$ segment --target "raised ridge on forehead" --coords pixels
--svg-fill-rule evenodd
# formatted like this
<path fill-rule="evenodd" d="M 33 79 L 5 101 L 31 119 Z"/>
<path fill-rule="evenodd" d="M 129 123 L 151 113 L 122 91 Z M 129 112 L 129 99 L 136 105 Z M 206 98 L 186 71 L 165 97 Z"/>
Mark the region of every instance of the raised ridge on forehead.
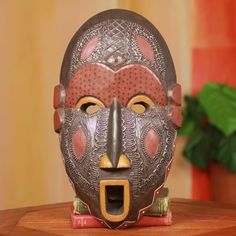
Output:
<path fill-rule="evenodd" d="M 166 90 L 173 85 L 176 81 L 175 71 L 171 56 L 167 46 L 164 40 L 156 28 L 147 20 L 143 17 L 131 11 L 117 9 L 113 9 L 99 13 L 87 21 L 76 33 L 70 42 L 65 54 L 62 66 L 60 82 L 66 87 L 68 86 L 68 82 L 82 65 L 90 63 L 100 63 L 110 67 L 114 70 L 117 70 L 123 66 L 130 64 L 140 64 L 144 65 L 153 71 L 158 77 Z M 92 43 L 94 44 L 84 53 L 85 48 Z M 152 50 L 149 54 L 146 50 Z M 142 49 L 142 45 L 147 48 Z"/>
<path fill-rule="evenodd" d="M 127 106 L 128 103 L 131 98 L 136 95 L 141 94 L 148 96 L 153 102 L 159 106 L 163 106 L 167 105 L 167 96 L 165 91 L 159 80 L 154 73 L 145 67 L 139 64 L 128 65 L 122 68 L 117 71 L 113 71 L 106 66 L 99 64 L 86 64 L 79 69 L 73 78 L 71 78 L 70 82 L 67 88 L 65 102 L 65 108 L 71 108 L 75 107 L 80 98 L 87 96 L 92 96 L 97 98 L 102 101 L 105 106 L 108 107 L 110 106 L 115 96 L 118 99 L 121 106 L 123 107 Z"/>

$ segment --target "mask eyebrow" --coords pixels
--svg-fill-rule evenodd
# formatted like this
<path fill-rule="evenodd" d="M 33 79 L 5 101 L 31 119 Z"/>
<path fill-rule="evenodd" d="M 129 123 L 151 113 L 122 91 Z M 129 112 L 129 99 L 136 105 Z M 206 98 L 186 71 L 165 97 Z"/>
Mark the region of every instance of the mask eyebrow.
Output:
<path fill-rule="evenodd" d="M 158 105 L 161 106 L 165 106 L 167 103 L 167 94 L 159 79 L 150 69 L 145 66 L 138 64 L 135 64 L 126 66 L 119 70 L 116 76 L 117 88 L 118 97 L 123 99 L 123 103 L 126 105 L 130 99 L 136 95 L 146 95 Z"/>
<path fill-rule="evenodd" d="M 139 94 L 144 94 L 148 96 L 159 106 L 163 106 L 167 105 L 167 95 L 165 90 L 157 76 L 148 68 L 139 64 L 128 65 L 123 67 L 116 71 L 111 70 L 109 67 L 96 63 L 94 64 L 87 64 L 81 67 L 76 73 L 74 77 L 72 77 L 66 90 L 66 98 L 65 103 L 66 107 L 74 107 L 79 99 L 84 96 L 93 96 L 98 98 L 104 103 L 106 107 L 110 106 L 113 98 L 117 97 L 122 107 L 124 107 L 133 96 Z"/>

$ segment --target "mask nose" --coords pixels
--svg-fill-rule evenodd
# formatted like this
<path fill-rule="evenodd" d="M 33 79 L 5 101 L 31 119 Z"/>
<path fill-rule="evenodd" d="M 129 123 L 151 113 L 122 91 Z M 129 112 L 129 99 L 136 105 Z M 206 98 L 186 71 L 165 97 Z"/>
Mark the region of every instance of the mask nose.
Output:
<path fill-rule="evenodd" d="M 108 124 L 107 146 L 107 154 L 103 156 L 102 157 L 100 163 L 100 168 L 104 169 L 109 168 L 130 168 L 131 165 L 129 160 L 126 155 L 122 154 L 122 134 L 121 113 L 121 107 L 119 103 L 117 98 L 114 98 L 110 109 Z"/>

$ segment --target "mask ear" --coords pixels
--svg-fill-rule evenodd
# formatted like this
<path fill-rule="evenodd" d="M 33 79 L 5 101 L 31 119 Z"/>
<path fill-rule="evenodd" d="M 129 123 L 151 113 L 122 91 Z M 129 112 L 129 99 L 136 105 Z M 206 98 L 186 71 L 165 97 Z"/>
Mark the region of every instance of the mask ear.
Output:
<path fill-rule="evenodd" d="M 170 101 L 172 106 L 170 114 L 171 120 L 176 127 L 179 128 L 182 126 L 182 118 L 181 101 L 181 86 L 179 84 L 175 84 L 168 92 L 168 97 Z"/>
<path fill-rule="evenodd" d="M 65 90 L 62 84 L 58 84 L 60 85 L 56 85 L 54 88 L 54 92 L 53 107 L 56 109 L 62 107 L 64 107 L 65 97 Z"/>
<path fill-rule="evenodd" d="M 59 133 L 61 129 L 61 127 L 64 121 L 64 111 L 63 106 L 64 108 L 65 94 L 65 90 L 63 86 L 63 85 L 60 84 L 54 87 L 54 94 L 53 107 L 56 109 L 54 113 L 54 128 L 55 132 Z"/>
<path fill-rule="evenodd" d="M 64 113 L 64 109 L 60 108 L 59 108 L 55 110 L 54 115 L 54 130 L 56 133 L 60 133 L 62 124 L 64 123 L 64 118 L 65 114 Z"/>

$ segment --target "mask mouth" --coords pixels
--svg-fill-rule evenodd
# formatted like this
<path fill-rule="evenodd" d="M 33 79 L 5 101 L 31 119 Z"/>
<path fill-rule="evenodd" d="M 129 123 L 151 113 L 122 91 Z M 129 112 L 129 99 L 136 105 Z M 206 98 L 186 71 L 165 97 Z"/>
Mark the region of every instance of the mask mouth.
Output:
<path fill-rule="evenodd" d="M 101 180 L 100 183 L 100 206 L 101 212 L 104 218 L 109 221 L 112 222 L 119 222 L 125 219 L 128 214 L 130 205 L 130 190 L 129 181 L 127 180 Z"/>
<path fill-rule="evenodd" d="M 109 214 L 114 215 L 119 215 L 123 212 L 124 208 L 124 186 L 109 186 L 109 185 L 105 187 L 106 206 L 106 210 Z"/>

